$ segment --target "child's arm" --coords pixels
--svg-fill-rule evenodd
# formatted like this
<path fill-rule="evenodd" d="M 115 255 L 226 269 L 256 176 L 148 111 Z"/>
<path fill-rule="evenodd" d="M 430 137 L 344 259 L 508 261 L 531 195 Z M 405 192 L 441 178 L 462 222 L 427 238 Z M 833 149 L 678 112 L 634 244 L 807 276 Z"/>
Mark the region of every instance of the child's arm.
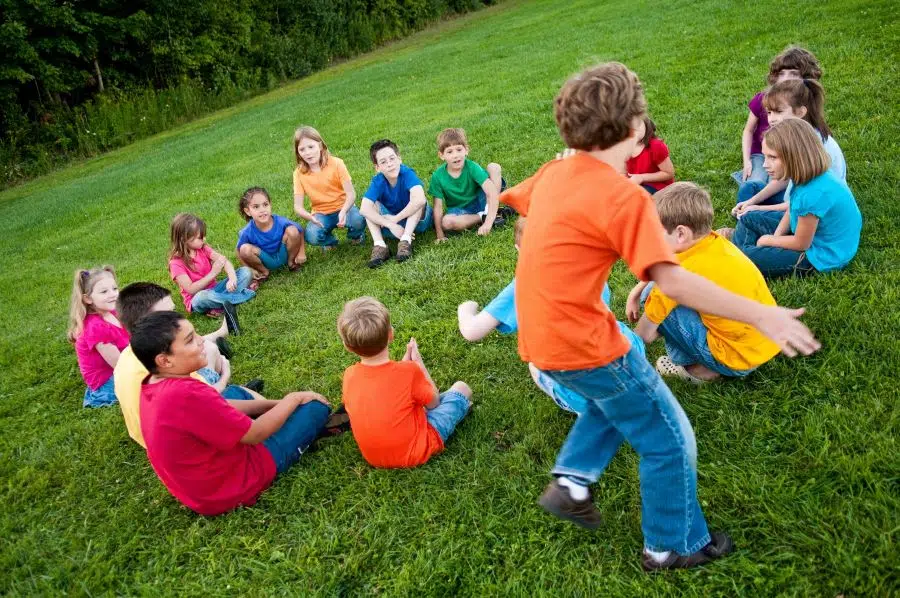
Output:
<path fill-rule="evenodd" d="M 640 297 L 644 290 L 649 284 L 648 282 L 639 282 L 629 293 L 626 302 L 626 316 L 630 323 L 637 322 L 640 316 L 641 307 L 640 302 Z"/>
<path fill-rule="evenodd" d="M 232 264 L 229 259 L 212 249 L 210 258 L 215 262 L 220 260 L 224 263 L 224 267 L 227 277 L 226 289 L 230 292 L 234 292 L 237 287 L 237 281 L 236 272 Z"/>
<path fill-rule="evenodd" d="M 315 218 L 314 214 L 306 210 L 304 201 L 305 199 L 305 195 L 294 195 L 294 210 L 296 215 L 300 218 L 306 221 L 315 223 L 321 226 L 322 224 L 319 220 Z"/>
<path fill-rule="evenodd" d="M 402 237 L 404 230 L 397 222 L 393 221 L 382 215 L 376 207 L 374 201 L 364 196 L 361 203 L 360 212 L 363 217 L 381 227 L 388 228 L 398 239 Z"/>
<path fill-rule="evenodd" d="M 649 277 L 656 282 L 663 293 L 678 303 L 694 309 L 699 312 L 747 323 L 753 326 L 777 344 L 786 355 L 792 357 L 800 353 L 808 356 L 822 346 L 808 328 L 798 318 L 804 313 L 804 309 L 789 309 L 777 306 L 768 306 L 745 298 L 723 289 L 702 276 L 692 273 L 677 265 L 667 262 L 658 262 L 648 269 Z"/>
<path fill-rule="evenodd" d="M 120 356 L 120 352 L 116 345 L 109 343 L 98 343 L 94 346 L 98 352 L 110 367 L 115 368 Z"/>
<path fill-rule="evenodd" d="M 756 205 L 772 197 L 778 193 L 784 191 L 788 185 L 788 180 L 770 180 L 762 189 L 749 199 L 738 203 L 732 210 L 732 215 L 737 216 L 743 212 L 747 207 Z"/>
<path fill-rule="evenodd" d="M 436 234 L 436 243 L 440 243 L 446 241 L 447 239 L 443 230 L 442 223 L 442 219 L 444 214 L 443 209 L 443 199 L 435 196 L 433 199 L 433 210 L 434 226 Z"/>
<path fill-rule="evenodd" d="M 748 213 L 755 211 L 787 211 L 789 207 L 789 202 L 782 202 L 782 203 L 770 205 L 754 205 L 745 207 L 737 216 L 739 218 Z"/>
<path fill-rule="evenodd" d="M 657 165 L 659 172 L 654 173 L 634 174 L 628 175 L 632 180 L 638 184 L 647 183 L 671 181 L 674 177 L 674 166 L 669 156 Z"/>
<path fill-rule="evenodd" d="M 789 229 L 789 213 L 785 211 L 785 215 L 773 235 L 762 235 L 757 242 L 758 247 L 775 247 L 802 252 L 808 250 L 815 235 L 819 222 L 819 218 L 813 215 L 805 215 L 798 218 L 794 234 L 786 234 Z"/>
<path fill-rule="evenodd" d="M 389 222 L 396 224 L 414 214 L 426 205 L 427 201 L 425 195 L 423 185 L 417 185 L 409 189 L 410 197 L 409 202 L 405 208 L 395 215 L 390 215 L 386 217 Z"/>
<path fill-rule="evenodd" d="M 289 416 L 300 406 L 313 401 L 318 401 L 329 406 L 328 400 L 320 394 L 308 391 L 290 393 L 275 405 L 254 420 L 250 428 L 241 439 L 241 443 L 254 445 L 263 442 L 280 429 Z"/>
<path fill-rule="evenodd" d="M 438 388 L 431 377 L 424 363 L 420 353 L 415 339 L 412 337 L 407 345 L 407 349 L 401 361 L 412 361 L 416 363 L 424 374 L 427 380 L 432 388 L 434 395 L 431 401 L 425 405 L 425 409 L 433 409 L 440 404 L 440 394 Z"/>
<path fill-rule="evenodd" d="M 350 209 L 354 206 L 356 199 L 356 194 L 351 180 L 344 180 L 342 183 L 347 199 L 339 212 L 338 221 L 337 226 L 341 228 L 345 227 L 347 214 Z"/>
<path fill-rule="evenodd" d="M 224 355 L 219 355 L 219 362 L 214 369 L 219 373 L 220 377 L 218 381 L 212 386 L 221 394 L 229 384 L 231 375 L 230 362 Z"/>
<path fill-rule="evenodd" d="M 489 313 L 483 310 L 479 313 L 477 301 L 467 301 L 458 306 L 458 315 L 459 329 L 463 337 L 468 341 L 475 342 L 483 339 L 501 323 Z"/>
<path fill-rule="evenodd" d="M 642 315 L 633 331 L 648 345 L 652 343 L 659 338 L 658 325 L 654 323 L 645 315 Z"/>
<path fill-rule="evenodd" d="M 255 398 L 251 400 L 226 400 L 226 402 L 237 410 L 251 417 L 256 417 L 268 412 L 268 411 L 280 403 L 278 401 L 261 398 Z"/>
<path fill-rule="evenodd" d="M 485 194 L 487 206 L 487 213 L 484 221 L 477 231 L 478 235 L 487 235 L 492 229 L 497 213 L 499 206 L 498 195 L 498 191 L 493 182 L 489 178 L 484 181 L 481 187 Z"/>
<path fill-rule="evenodd" d="M 751 149 L 753 142 L 753 136 L 759 123 L 759 119 L 752 111 L 748 111 L 748 117 L 742 135 L 743 180 L 746 181 L 752 172 Z"/>
<path fill-rule="evenodd" d="M 222 256 L 217 254 L 219 259 L 213 259 L 210 273 L 194 282 L 191 281 L 187 274 L 180 274 L 174 279 L 178 286 L 190 295 L 194 295 L 198 292 L 205 289 L 211 282 L 215 281 L 217 276 L 221 272 L 228 260 Z"/>

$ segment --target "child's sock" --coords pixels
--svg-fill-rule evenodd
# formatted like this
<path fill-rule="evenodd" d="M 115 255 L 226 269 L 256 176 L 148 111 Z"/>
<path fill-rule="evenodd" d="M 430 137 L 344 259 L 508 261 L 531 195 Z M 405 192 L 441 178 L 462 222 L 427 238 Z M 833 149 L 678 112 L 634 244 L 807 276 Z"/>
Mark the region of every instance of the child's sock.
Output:
<path fill-rule="evenodd" d="M 374 240 L 374 246 L 387 247 L 385 242 L 382 240 L 378 241 L 377 239 L 375 242 Z"/>
<path fill-rule="evenodd" d="M 560 476 L 558 480 L 561 486 L 565 487 L 568 491 L 572 499 L 578 501 L 586 501 L 589 497 L 589 492 L 587 487 L 564 476 Z"/>
<path fill-rule="evenodd" d="M 407 234 L 404 234 L 400 239 L 401 243 L 403 241 L 409 242 L 407 243 L 412 243 L 412 239 L 411 235 Z"/>
<path fill-rule="evenodd" d="M 644 553 L 651 557 L 655 561 L 658 563 L 664 562 L 670 555 L 671 551 L 656 552 L 645 548 Z"/>

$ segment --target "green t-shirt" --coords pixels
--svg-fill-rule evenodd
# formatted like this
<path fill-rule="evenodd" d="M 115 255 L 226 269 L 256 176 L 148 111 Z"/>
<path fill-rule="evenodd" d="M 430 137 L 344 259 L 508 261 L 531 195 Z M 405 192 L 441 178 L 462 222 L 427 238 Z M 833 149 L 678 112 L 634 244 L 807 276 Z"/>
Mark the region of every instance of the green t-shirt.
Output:
<path fill-rule="evenodd" d="M 448 172 L 446 163 L 441 165 L 432 175 L 429 188 L 429 193 L 432 197 L 441 199 L 446 207 L 461 207 L 476 199 L 483 183 L 490 177 L 485 169 L 470 159 L 466 159 L 461 172 L 458 178 L 453 178 Z"/>

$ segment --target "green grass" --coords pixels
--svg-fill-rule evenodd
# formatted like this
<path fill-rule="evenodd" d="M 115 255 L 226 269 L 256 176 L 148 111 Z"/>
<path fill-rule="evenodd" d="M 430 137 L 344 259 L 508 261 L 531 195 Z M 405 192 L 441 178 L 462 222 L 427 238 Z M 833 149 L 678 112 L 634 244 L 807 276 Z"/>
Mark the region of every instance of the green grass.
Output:
<path fill-rule="evenodd" d="M 897 372 L 900 368 L 898 153 L 898 12 L 895 3 L 868 1 L 781 3 L 763 0 L 746 9 L 719 2 L 511 2 L 453 21 L 210 117 L 0 194 L 0 306 L 0 498 L 0 593 L 5 595 L 108 594 L 171 595 L 412 595 L 731 595 L 888 596 L 900 592 L 896 550 L 900 520 Z M 140 448 L 128 439 L 118 409 L 82 410 L 83 384 L 64 331 L 71 273 L 75 267 L 112 262 L 122 284 L 142 279 L 166 283 L 167 222 L 176 211 L 194 211 L 207 220 L 211 245 L 229 252 L 242 222 L 234 206 L 241 191 L 252 184 L 268 186 L 280 214 L 291 213 L 291 134 L 299 123 L 313 123 L 348 167 L 360 192 L 372 174 L 366 147 L 384 135 L 399 142 L 405 161 L 426 178 L 438 163 L 433 138 L 445 125 L 466 127 L 475 160 L 501 162 L 509 182 L 521 181 L 562 147 L 551 114 L 552 99 L 566 76 L 595 61 L 618 59 L 640 73 L 661 134 L 670 147 L 679 178 L 708 186 L 717 207 L 717 225 L 728 223 L 747 101 L 761 87 L 769 59 L 791 41 L 811 48 L 824 64 L 828 119 L 849 163 L 849 179 L 865 218 L 861 251 L 846 272 L 772 284 L 778 302 L 809 309 L 805 320 L 824 342 L 820 353 L 800 360 L 776 359 L 745 381 L 697 387 L 673 383 L 698 435 L 700 497 L 712 527 L 732 532 L 739 549 L 734 556 L 701 570 L 648 577 L 639 570 L 640 516 L 636 455 L 623 448 L 595 490 L 606 524 L 593 534 L 553 519 L 535 505 L 571 420 L 534 388 L 509 336 L 467 345 L 456 331 L 455 306 L 466 298 L 485 303 L 512 277 L 515 259 L 510 228 L 484 239 L 467 234 L 439 247 L 422 238 L 413 261 L 372 272 L 363 267 L 369 250 L 343 246 L 326 256 L 314 250 L 302 274 L 277 274 L 241 312 L 246 334 L 233 340 L 235 379 L 264 376 L 269 397 L 309 387 L 338 400 L 342 372 L 353 360 L 342 348 L 333 324 L 344 300 L 372 293 L 390 306 L 398 339 L 415 335 L 439 385 L 465 378 L 479 401 L 442 456 L 414 471 L 379 471 L 366 466 L 349 435 L 328 442 L 264 493 L 257 507 L 206 520 L 176 504 L 157 480 Z M 618 316 L 633 277 L 620 265 L 611 280 Z M 215 323 L 200 317 L 194 321 L 205 331 Z"/>

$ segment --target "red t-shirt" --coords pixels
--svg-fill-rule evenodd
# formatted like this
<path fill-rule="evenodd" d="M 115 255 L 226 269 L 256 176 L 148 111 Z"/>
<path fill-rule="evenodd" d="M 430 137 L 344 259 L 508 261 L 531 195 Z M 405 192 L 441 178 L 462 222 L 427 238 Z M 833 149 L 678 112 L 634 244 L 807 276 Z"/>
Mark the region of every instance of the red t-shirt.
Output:
<path fill-rule="evenodd" d="M 201 249 L 197 250 L 192 260 L 192 269 L 188 267 L 184 260 L 178 258 L 174 258 L 169 261 L 169 270 L 171 278 L 174 280 L 180 275 L 184 274 L 188 276 L 191 282 L 195 282 L 201 279 L 210 273 L 212 269 L 212 248 L 208 245 L 204 245 Z M 179 286 L 179 289 L 182 296 L 185 307 L 189 313 L 191 310 L 193 296 Z M 216 284 L 216 281 L 212 279 L 205 289 L 213 288 Z"/>
<path fill-rule="evenodd" d="M 428 423 L 424 406 L 433 400 L 436 392 L 418 365 L 410 361 L 390 362 L 381 365 L 373 366 L 358 363 L 345 370 L 343 381 L 343 403 L 351 420 L 351 430 L 364 458 L 373 466 L 389 468 L 412 467 L 423 464 L 434 454 L 443 449 L 443 443 L 437 431 Z"/>
<path fill-rule="evenodd" d="M 629 181 L 609 165 L 587 153 L 579 152 L 575 156 L 545 164 L 535 175 L 500 195 L 500 200 L 529 218 L 521 244 L 516 273 L 516 302 L 519 325 L 519 356 L 543 370 L 577 370 L 604 366 L 627 353 L 631 345 L 620 332 L 615 317 L 601 299 L 603 288 L 616 261 L 622 257 L 638 279 L 647 281 L 650 266 L 663 262 L 677 264 L 677 258 L 667 244 L 655 206 L 647 191 Z"/>
<path fill-rule="evenodd" d="M 218 515 L 242 505 L 252 505 L 275 478 L 276 466 L 273 458 L 263 444 L 249 445 L 239 442 L 253 424 L 251 419 L 231 406 L 214 388 L 193 378 L 169 378 L 153 384 L 143 382 L 141 389 L 140 420 L 148 457 L 155 472 L 172 495 L 189 508 L 202 515 Z"/>
<path fill-rule="evenodd" d="M 626 164 L 626 169 L 629 174 L 652 174 L 660 171 L 659 164 L 669 157 L 669 151 L 665 143 L 660 138 L 652 137 L 648 144 L 639 155 L 628 160 Z M 650 186 L 659 191 L 674 182 L 674 178 L 669 180 L 660 182 L 646 182 L 645 184 Z"/>

